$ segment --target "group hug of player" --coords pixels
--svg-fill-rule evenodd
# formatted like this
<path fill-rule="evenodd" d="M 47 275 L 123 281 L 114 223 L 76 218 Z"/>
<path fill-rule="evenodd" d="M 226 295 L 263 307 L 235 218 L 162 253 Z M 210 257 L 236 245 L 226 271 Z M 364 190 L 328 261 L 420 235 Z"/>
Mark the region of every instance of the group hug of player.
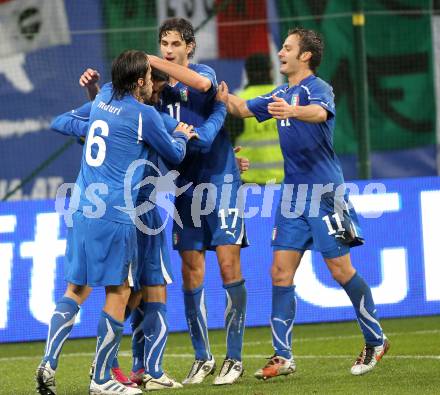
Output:
<path fill-rule="evenodd" d="M 86 88 L 91 101 L 77 109 L 59 116 L 51 123 L 54 130 L 84 140 L 81 167 L 71 199 L 76 205 L 68 232 L 64 270 L 67 288 L 63 298 L 58 301 L 50 323 L 44 356 L 36 372 L 37 393 L 48 395 L 56 393 L 55 374 L 62 348 L 72 329 L 81 304 L 87 299 L 93 287 L 105 287 L 106 297 L 98 325 L 96 353 L 90 372 L 90 394 L 140 394 L 144 390 L 168 389 L 201 383 L 217 369 L 209 344 L 204 279 L 206 250 L 215 250 L 226 296 L 225 324 L 227 347 L 226 356 L 214 380 L 213 385 L 233 384 L 243 375 L 242 348 L 246 313 L 247 293 L 240 266 L 240 250 L 248 244 L 243 216 L 236 202 L 241 181 L 239 174 L 250 166 L 246 160 L 236 158 L 223 124 L 226 112 L 239 117 L 255 117 L 259 122 L 275 117 L 285 164 L 285 177 L 272 236 L 272 304 L 271 325 L 274 354 L 255 374 L 255 378 L 264 379 L 294 373 L 296 368 L 292 353 L 292 330 L 296 309 L 294 277 L 304 251 L 311 249 L 321 253 L 333 277 L 345 290 L 352 303 L 365 340 L 365 346 L 351 369 L 351 374 L 360 375 L 371 371 L 390 346 L 378 321 L 370 288 L 351 265 L 350 248 L 363 243 L 355 212 L 349 205 L 347 193 L 337 193 L 345 182 L 332 145 L 335 116 L 334 96 L 331 86 L 315 75 L 323 50 L 322 40 L 314 31 L 297 28 L 290 31 L 279 53 L 280 71 L 289 81 L 266 95 L 246 101 L 230 94 L 225 83 L 217 84 L 215 72 L 206 65 L 188 63 L 196 48 L 193 26 L 186 19 L 174 18 L 164 22 L 159 29 L 159 42 L 163 59 L 133 50 L 124 51 L 112 63 L 111 82 L 98 87 L 99 73 L 89 68 L 80 76 L 80 85 Z M 160 170 L 163 166 L 175 170 L 175 208 L 180 224 L 173 223 L 173 246 L 181 256 L 185 314 L 196 358 L 182 384 L 167 375 L 161 367 L 168 335 L 166 287 L 173 279 L 165 233 L 160 231 L 162 221 L 155 203 Z M 122 373 L 117 360 L 124 322 L 129 316 L 133 332 L 132 341 L 133 363 L 129 378 Z M 228 183 L 228 199 L 197 194 L 195 186 L 208 182 L 220 188 Z M 195 221 L 191 214 L 192 199 L 200 199 L 202 205 L 213 205 L 210 213 Z M 317 205 L 312 192 L 314 185 L 326 185 Z M 129 179 L 131 208 L 127 202 L 127 170 L 138 162 Z M 105 210 L 90 205 L 98 196 Z M 283 191 L 292 188 L 288 202 Z M 298 194 L 299 189 L 308 191 L 301 199 Z M 296 215 L 284 216 L 285 208 Z"/>

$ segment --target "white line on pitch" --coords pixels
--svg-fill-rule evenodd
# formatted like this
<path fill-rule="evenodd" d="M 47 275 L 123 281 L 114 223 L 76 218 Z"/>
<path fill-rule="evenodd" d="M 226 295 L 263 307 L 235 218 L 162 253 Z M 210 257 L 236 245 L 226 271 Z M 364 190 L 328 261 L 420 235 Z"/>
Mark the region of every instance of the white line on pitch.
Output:
<path fill-rule="evenodd" d="M 294 355 L 295 359 L 352 359 L 354 355 Z M 387 355 L 386 359 L 390 358 L 399 359 L 429 359 L 440 360 L 440 355 Z M 256 354 L 246 355 L 246 354 L 242 356 L 245 359 L 267 359 L 269 355 L 265 354 Z M 165 354 L 166 357 L 175 358 L 194 358 L 194 354 Z"/>
<path fill-rule="evenodd" d="M 360 333 L 356 335 L 341 335 L 331 336 L 311 337 L 307 337 L 303 338 L 299 336 L 293 338 L 293 342 L 296 343 L 311 342 L 322 341 L 337 340 L 354 339 L 358 338 L 362 340 L 362 334 Z M 424 330 L 404 332 L 388 332 L 385 334 L 389 337 L 399 336 L 416 335 L 435 334 L 440 333 L 440 330 L 435 329 L 433 330 Z M 246 341 L 242 344 L 245 346 L 260 345 L 267 344 L 271 344 L 270 337 L 270 333 L 268 329 L 268 340 L 264 341 Z M 191 345 L 178 345 L 171 347 L 174 349 L 184 349 L 191 348 Z M 225 347 L 225 343 L 216 343 L 212 344 L 211 343 L 211 347 Z"/>
<path fill-rule="evenodd" d="M 385 359 L 410 359 L 421 360 L 425 359 L 430 360 L 440 360 L 440 355 L 387 355 Z M 352 359 L 354 355 L 295 355 L 295 359 L 336 359 Z M 35 360 L 37 361 L 42 357 L 38 356 L 19 356 L 15 357 L 8 357 L 0 358 L 0 362 L 6 362 L 28 360 Z M 94 358 L 94 353 L 67 353 L 61 355 L 61 358 L 74 358 L 85 357 Z M 164 355 L 168 358 L 172 358 L 193 359 L 195 355 L 188 353 L 167 353 Z M 244 355 L 244 359 L 264 359 L 268 357 L 268 355 L 262 354 L 251 354 L 249 355 Z M 118 357 L 131 358 L 131 353 L 127 352 L 120 352 Z"/>
<path fill-rule="evenodd" d="M 295 343 L 335 340 L 341 340 L 353 338 L 362 338 L 361 334 L 357 335 L 339 335 L 337 336 L 294 338 L 294 343 Z M 402 332 L 386 332 L 389 337 L 399 336 L 433 334 L 440 333 L 440 330 L 432 329 L 434 330 L 425 330 Z M 406 356 L 387 355 L 387 358 L 416 359 L 440 359 L 440 356 L 414 356 L 410 355 Z M 41 357 L 35 356 L 19 356 L 15 357 L 0 357 L 0 362 L 15 361 L 34 359 L 38 359 Z M 299 355 L 294 358 L 322 358 L 326 359 L 335 358 L 350 358 L 353 356 L 303 356 Z M 78 357 L 89 356 L 93 358 L 94 354 L 90 353 L 71 353 L 67 354 L 62 354 L 62 357 Z M 244 342 L 244 346 L 260 345 L 265 344 L 271 344 L 270 340 L 265 341 L 252 341 Z M 178 358 L 186 358 L 193 357 L 193 354 L 167 354 L 164 355 L 169 356 L 173 355 Z M 178 345 L 170 347 L 172 349 L 191 349 L 190 345 Z M 263 356 L 257 355 L 246 355 L 246 352 L 244 356 L 246 358 L 267 358 L 267 355 Z M 119 355 L 123 357 L 129 357 L 132 355 L 128 352 L 120 352 Z M 211 347 L 224 347 L 224 343 L 211 344 Z M 268 332 L 268 338 L 270 335 Z"/>

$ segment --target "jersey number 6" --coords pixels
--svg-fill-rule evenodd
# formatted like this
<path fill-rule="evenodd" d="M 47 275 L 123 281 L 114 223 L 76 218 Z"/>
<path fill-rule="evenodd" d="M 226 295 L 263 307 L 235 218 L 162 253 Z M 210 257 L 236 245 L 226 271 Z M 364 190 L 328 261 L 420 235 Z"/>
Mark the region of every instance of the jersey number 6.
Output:
<path fill-rule="evenodd" d="M 90 166 L 95 167 L 101 166 L 105 158 L 106 152 L 106 147 L 105 140 L 101 137 L 99 135 L 95 135 L 95 131 L 100 128 L 101 132 L 101 136 L 108 136 L 109 132 L 108 124 L 104 121 L 100 120 L 97 120 L 92 123 L 87 137 L 86 150 L 86 161 Z M 97 154 L 95 158 L 92 157 L 92 147 L 95 143 L 98 149 Z"/>

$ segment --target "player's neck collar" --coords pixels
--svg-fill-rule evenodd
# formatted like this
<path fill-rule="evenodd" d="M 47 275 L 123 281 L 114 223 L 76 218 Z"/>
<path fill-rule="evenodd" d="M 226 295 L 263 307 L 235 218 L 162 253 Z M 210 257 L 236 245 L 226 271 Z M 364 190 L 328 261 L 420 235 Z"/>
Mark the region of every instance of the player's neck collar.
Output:
<path fill-rule="evenodd" d="M 288 87 L 290 88 L 295 86 L 299 86 L 304 84 L 309 80 L 315 78 L 315 76 L 311 71 L 311 74 L 306 75 L 306 76 L 296 83 L 294 84 L 290 84 L 290 82 L 288 82 Z"/>

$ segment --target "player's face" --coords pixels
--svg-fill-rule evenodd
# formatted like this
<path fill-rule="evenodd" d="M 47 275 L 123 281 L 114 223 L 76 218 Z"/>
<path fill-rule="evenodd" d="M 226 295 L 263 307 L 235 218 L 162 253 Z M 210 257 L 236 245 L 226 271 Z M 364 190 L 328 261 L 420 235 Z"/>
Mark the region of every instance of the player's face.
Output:
<path fill-rule="evenodd" d="M 143 102 L 148 102 L 151 100 L 153 89 L 153 84 L 151 80 L 151 67 L 148 67 L 147 73 L 146 74 L 143 80 L 143 84 L 139 86 L 139 95 Z"/>
<path fill-rule="evenodd" d="M 161 39 L 160 43 L 160 47 L 161 53 L 163 58 L 167 60 L 177 64 L 186 66 L 188 63 L 188 56 L 193 48 L 192 44 L 188 44 L 184 41 L 179 32 L 175 31 L 169 31 L 164 34 Z"/>
<path fill-rule="evenodd" d="M 165 81 L 153 81 L 152 95 L 151 96 L 150 102 L 153 104 L 159 103 L 160 95 L 167 82 Z"/>
<path fill-rule="evenodd" d="M 295 34 L 291 34 L 285 40 L 282 48 L 279 52 L 278 55 L 280 62 L 280 72 L 285 75 L 290 76 L 288 75 L 294 74 L 299 71 L 302 66 L 301 58 L 305 55 L 303 53 L 300 57 L 299 52 L 300 52 L 299 41 L 300 40 L 299 36 Z"/>

